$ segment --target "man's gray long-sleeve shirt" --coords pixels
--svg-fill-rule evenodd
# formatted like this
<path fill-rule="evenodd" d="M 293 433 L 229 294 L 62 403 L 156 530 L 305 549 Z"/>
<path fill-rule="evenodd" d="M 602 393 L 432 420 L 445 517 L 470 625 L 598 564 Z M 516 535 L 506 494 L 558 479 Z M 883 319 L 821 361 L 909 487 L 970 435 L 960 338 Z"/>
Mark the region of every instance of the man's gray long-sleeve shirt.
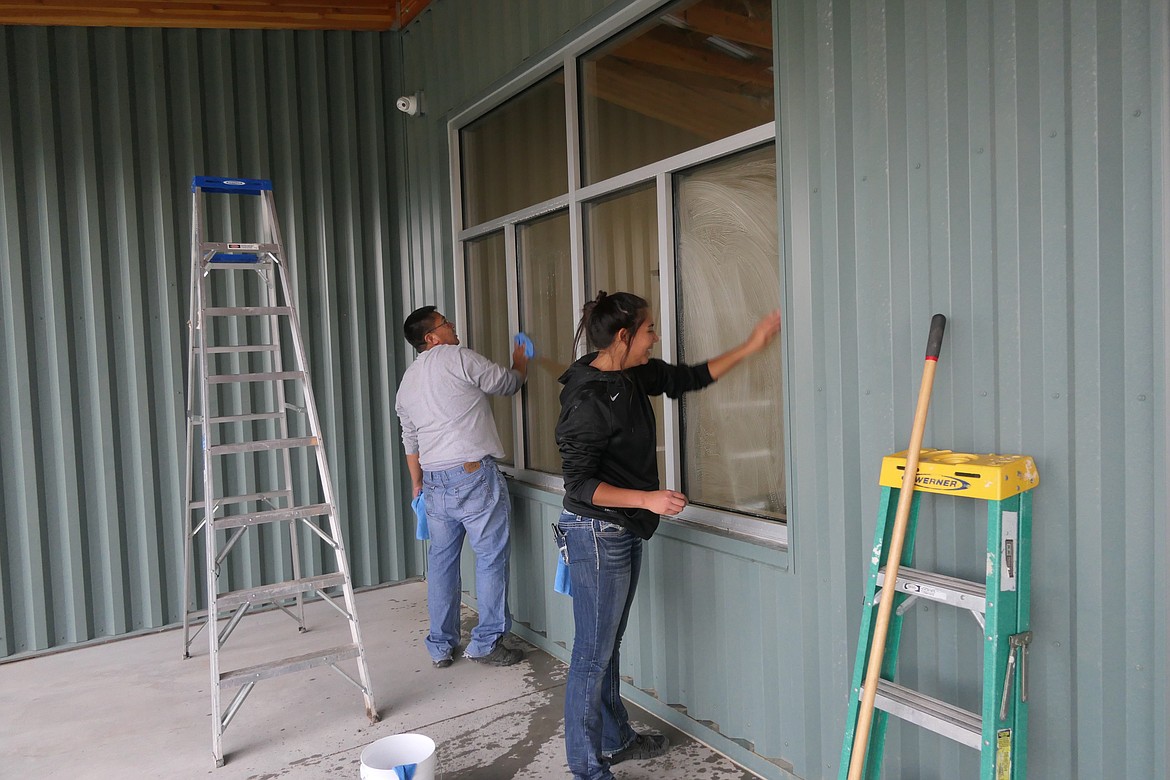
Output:
<path fill-rule="evenodd" d="M 396 410 L 401 422 L 403 444 L 407 454 L 418 454 L 422 468 L 428 471 L 442 470 L 467 462 L 477 461 L 488 455 L 499 458 L 505 455 L 489 404 L 488 395 L 512 395 L 523 385 L 523 379 L 518 372 L 504 368 L 473 351 L 457 345 L 437 345 L 419 354 L 403 376 L 396 398 Z"/>

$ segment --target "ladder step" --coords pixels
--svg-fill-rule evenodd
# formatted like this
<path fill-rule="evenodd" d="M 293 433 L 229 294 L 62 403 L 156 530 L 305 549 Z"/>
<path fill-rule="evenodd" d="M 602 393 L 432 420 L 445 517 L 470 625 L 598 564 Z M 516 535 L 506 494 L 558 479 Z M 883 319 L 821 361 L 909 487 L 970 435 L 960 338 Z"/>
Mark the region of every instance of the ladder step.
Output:
<path fill-rule="evenodd" d="M 986 613 L 986 589 L 984 584 L 932 572 L 923 571 L 904 566 L 898 568 L 896 590 L 914 596 L 982 613 Z M 885 581 L 885 567 L 879 570 L 877 582 L 878 588 L 882 587 Z M 875 595 L 875 603 L 880 598 Z"/>
<path fill-rule="evenodd" d="M 287 673 L 323 666 L 358 657 L 359 653 L 357 645 L 350 644 L 323 651 L 315 652 L 221 673 L 219 677 L 220 686 L 244 684 L 274 677 Z"/>
<path fill-rule="evenodd" d="M 252 242 L 222 242 L 206 241 L 198 243 L 198 251 L 205 256 L 215 253 L 224 253 L 243 252 L 267 254 L 276 254 L 281 252 L 281 245 L 274 243 Z"/>
<path fill-rule="evenodd" d="M 979 715 L 889 681 L 879 680 L 874 706 L 899 718 L 977 750 L 981 749 L 982 721 Z"/>
<path fill-rule="evenodd" d="M 261 501 L 283 497 L 290 495 L 290 491 L 286 490 L 280 490 L 229 497 L 225 497 L 215 500 L 212 504 L 228 505 Z M 193 502 L 189 505 L 191 509 L 201 509 L 205 507 L 205 502 L 201 500 Z"/>
<path fill-rule="evenodd" d="M 279 372 L 270 372 L 235 374 L 228 374 L 212 375 L 207 377 L 207 382 L 212 385 L 269 381 L 300 380 L 305 379 L 305 371 L 281 371 Z"/>
<path fill-rule="evenodd" d="M 208 354 L 219 354 L 275 352 L 280 348 L 276 345 L 272 344 L 260 344 L 262 345 L 210 346 L 205 349 Z"/>
<path fill-rule="evenodd" d="M 267 420 L 274 420 L 282 417 L 284 413 L 278 412 L 267 412 L 263 413 L 256 413 L 233 415 L 228 415 L 210 418 L 211 424 L 237 423 Z"/>
<path fill-rule="evenodd" d="M 287 306 L 242 306 L 238 307 L 209 307 L 204 309 L 205 316 L 213 317 L 228 316 L 270 316 L 274 315 L 287 316 L 292 315 L 292 308 Z"/>
<path fill-rule="evenodd" d="M 317 437 L 305 437 L 303 438 L 296 438 L 276 439 L 239 443 L 215 445 L 209 448 L 209 454 L 213 456 L 246 452 L 266 451 L 318 446 L 320 442 Z"/>
<path fill-rule="evenodd" d="M 212 523 L 215 530 L 247 526 L 319 516 L 328 515 L 332 512 L 330 504 L 318 504 L 305 506 L 262 511 L 215 518 Z"/>
<path fill-rule="evenodd" d="M 257 603 L 274 601 L 304 593 L 345 584 L 345 575 L 341 573 L 333 573 L 235 591 L 218 595 L 216 601 L 219 608 L 231 608 L 247 602 Z"/>

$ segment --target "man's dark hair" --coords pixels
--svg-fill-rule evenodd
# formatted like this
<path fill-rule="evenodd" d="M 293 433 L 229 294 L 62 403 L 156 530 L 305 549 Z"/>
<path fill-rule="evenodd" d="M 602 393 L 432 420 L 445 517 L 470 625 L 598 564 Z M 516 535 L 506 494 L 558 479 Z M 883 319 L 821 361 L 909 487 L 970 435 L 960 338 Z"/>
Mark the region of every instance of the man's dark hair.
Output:
<path fill-rule="evenodd" d="M 425 335 L 432 330 L 432 323 L 436 308 L 433 304 L 415 310 L 407 318 L 404 323 L 403 330 L 406 340 L 419 352 L 424 351 L 426 346 Z"/>

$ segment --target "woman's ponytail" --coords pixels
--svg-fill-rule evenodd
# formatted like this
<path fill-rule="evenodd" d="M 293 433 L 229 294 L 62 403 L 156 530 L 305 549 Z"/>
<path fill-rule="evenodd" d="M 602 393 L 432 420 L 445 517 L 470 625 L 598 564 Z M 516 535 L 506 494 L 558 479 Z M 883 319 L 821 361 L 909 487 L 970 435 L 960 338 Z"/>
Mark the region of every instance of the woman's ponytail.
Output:
<path fill-rule="evenodd" d="M 601 289 L 592 301 L 586 303 L 582 310 L 582 315 L 576 331 L 574 342 L 575 352 L 583 336 L 587 339 L 587 346 L 599 349 L 604 349 L 612 344 L 614 337 L 624 328 L 627 332 L 627 339 L 632 337 L 649 313 L 649 304 L 644 298 L 627 292 L 621 292 L 610 294 Z"/>

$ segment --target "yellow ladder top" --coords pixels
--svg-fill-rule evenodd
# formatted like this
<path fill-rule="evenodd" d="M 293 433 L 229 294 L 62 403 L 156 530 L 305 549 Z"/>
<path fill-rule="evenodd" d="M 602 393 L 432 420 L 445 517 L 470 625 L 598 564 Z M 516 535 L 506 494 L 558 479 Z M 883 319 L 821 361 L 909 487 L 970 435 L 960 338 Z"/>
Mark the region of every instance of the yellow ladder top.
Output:
<path fill-rule="evenodd" d="M 1036 487 L 1039 483 L 1039 475 L 1032 457 L 1020 455 L 980 454 L 961 453 L 948 450 L 923 448 L 919 458 L 915 490 L 987 500 L 1002 500 Z M 901 488 L 907 459 L 907 450 L 883 457 L 879 485 Z"/>

